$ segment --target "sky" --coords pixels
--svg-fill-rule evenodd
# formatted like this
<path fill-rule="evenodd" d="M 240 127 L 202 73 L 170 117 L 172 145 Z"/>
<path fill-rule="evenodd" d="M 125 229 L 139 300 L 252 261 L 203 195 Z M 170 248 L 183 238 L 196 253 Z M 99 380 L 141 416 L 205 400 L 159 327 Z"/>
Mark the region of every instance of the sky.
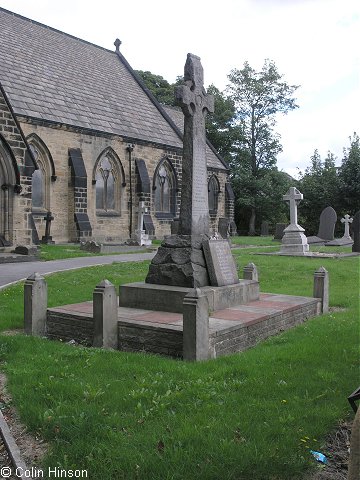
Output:
<path fill-rule="evenodd" d="M 204 69 L 205 86 L 212 84 L 223 91 L 228 83 L 228 75 L 233 68 L 241 69 L 246 60 L 254 70 L 261 70 L 265 58 L 274 61 L 284 81 L 292 85 L 300 85 L 295 94 L 299 108 L 278 118 L 275 131 L 280 134 L 283 151 L 278 157 L 278 167 L 295 177 L 309 165 L 311 156 L 317 148 L 323 160 L 330 150 L 337 158 L 337 165 L 341 164 L 343 148 L 350 146 L 349 138 L 355 131 L 360 135 L 360 89 L 359 85 L 360 53 L 360 0 L 115 0 L 90 1 L 83 0 L 0 0 L 0 6 L 103 47 L 114 50 L 114 39 L 119 38 L 122 42 L 120 50 L 134 69 L 147 70 L 162 76 L 171 83 L 182 73 L 188 52 L 199 55 Z"/>

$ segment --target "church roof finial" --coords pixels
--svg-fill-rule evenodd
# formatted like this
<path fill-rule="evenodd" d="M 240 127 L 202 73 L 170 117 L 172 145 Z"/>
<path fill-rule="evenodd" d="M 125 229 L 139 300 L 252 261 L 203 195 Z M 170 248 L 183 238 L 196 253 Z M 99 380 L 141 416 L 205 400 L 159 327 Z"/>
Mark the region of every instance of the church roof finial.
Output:
<path fill-rule="evenodd" d="M 120 52 L 120 50 L 119 49 L 122 42 L 117 38 L 114 43 L 114 44 L 116 48 L 116 52 Z"/>

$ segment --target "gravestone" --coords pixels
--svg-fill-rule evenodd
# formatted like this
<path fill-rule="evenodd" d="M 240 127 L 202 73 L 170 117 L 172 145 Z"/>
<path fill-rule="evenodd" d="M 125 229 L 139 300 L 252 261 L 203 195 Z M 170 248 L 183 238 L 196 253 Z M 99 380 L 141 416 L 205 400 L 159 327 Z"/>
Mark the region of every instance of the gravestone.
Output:
<path fill-rule="evenodd" d="M 360 210 L 354 215 L 353 220 L 352 226 L 353 234 L 353 240 L 354 242 L 352 247 L 352 251 L 355 252 L 360 252 Z"/>
<path fill-rule="evenodd" d="M 209 237 L 209 216 L 206 153 L 205 120 L 206 113 L 214 111 L 214 100 L 211 95 L 207 95 L 203 85 L 203 70 L 199 57 L 188 53 L 184 71 L 184 80 L 185 84 L 176 88 L 175 94 L 184 114 L 184 124 L 181 201 L 178 234 L 166 237 L 151 263 L 145 283 L 172 285 L 186 287 L 199 287 L 209 285 L 209 279 L 201 242 Z"/>
<path fill-rule="evenodd" d="M 280 253 L 285 254 L 304 254 L 309 251 L 309 247 L 306 236 L 304 234 L 304 230 L 297 222 L 297 209 L 299 202 L 303 199 L 303 195 L 294 187 L 290 187 L 288 193 L 283 196 L 283 200 L 289 202 L 290 212 L 290 224 L 284 231 Z"/>
<path fill-rule="evenodd" d="M 268 236 L 269 234 L 269 222 L 267 221 L 262 221 L 261 226 L 261 231 L 260 235 L 263 236 Z"/>
<path fill-rule="evenodd" d="M 52 244 L 56 243 L 52 240 L 52 236 L 50 234 L 51 227 L 51 223 L 54 219 L 54 218 L 49 210 L 44 218 L 44 219 L 46 222 L 45 230 L 45 234 L 42 238 L 41 243 L 44 244 Z"/>
<path fill-rule="evenodd" d="M 353 240 L 350 235 L 350 231 L 349 226 L 353 221 L 353 217 L 352 219 L 347 213 L 341 220 L 341 223 L 345 224 L 344 225 L 344 233 L 343 237 L 336 239 L 326 243 L 325 245 L 328 246 L 350 246 L 353 244 Z"/>
<path fill-rule="evenodd" d="M 204 252 L 210 280 L 210 284 L 214 286 L 220 286 L 231 285 L 239 282 L 237 270 L 231 252 L 229 242 L 226 240 L 210 239 L 204 241 L 203 244 Z"/>
<path fill-rule="evenodd" d="M 287 224 L 285 223 L 276 223 L 274 238 L 274 240 L 281 240 L 284 235 L 284 231 L 287 226 Z"/>
<path fill-rule="evenodd" d="M 144 224 L 144 214 L 148 213 L 145 207 L 145 202 L 143 201 L 139 201 L 138 214 L 138 222 L 137 229 L 135 232 L 136 239 L 139 245 L 142 246 L 150 246 L 153 242 L 149 239 L 149 235 L 145 233 Z"/>
<path fill-rule="evenodd" d="M 229 237 L 230 231 L 230 223 L 228 219 L 229 218 L 219 218 L 218 225 L 218 232 L 223 239 L 227 239 Z"/>
<path fill-rule="evenodd" d="M 309 236 L 307 239 L 309 244 L 323 244 L 334 239 L 334 234 L 335 226 L 337 219 L 337 215 L 334 209 L 330 206 L 324 209 L 321 213 L 320 217 L 318 233 L 316 236 Z"/>

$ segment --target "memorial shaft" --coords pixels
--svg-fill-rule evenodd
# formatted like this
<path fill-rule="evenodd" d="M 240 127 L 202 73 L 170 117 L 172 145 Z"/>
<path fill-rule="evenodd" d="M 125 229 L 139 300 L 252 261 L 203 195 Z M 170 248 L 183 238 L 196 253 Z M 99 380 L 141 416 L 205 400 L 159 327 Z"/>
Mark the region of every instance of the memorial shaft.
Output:
<path fill-rule="evenodd" d="M 209 235 L 209 220 L 207 174 L 206 153 L 205 118 L 206 114 L 214 111 L 213 97 L 206 94 L 203 84 L 203 71 L 199 57 L 188 53 L 184 71 L 185 85 L 176 88 L 176 98 L 184 113 L 184 140 L 183 149 L 182 182 L 181 202 L 179 224 L 179 235 Z"/>

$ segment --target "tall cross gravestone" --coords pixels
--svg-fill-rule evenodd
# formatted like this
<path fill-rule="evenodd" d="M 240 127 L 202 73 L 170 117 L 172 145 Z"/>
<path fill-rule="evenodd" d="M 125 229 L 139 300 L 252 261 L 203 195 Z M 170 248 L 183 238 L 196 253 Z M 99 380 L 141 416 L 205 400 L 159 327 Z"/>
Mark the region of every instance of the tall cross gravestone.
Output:
<path fill-rule="evenodd" d="M 177 101 L 181 107 L 184 114 L 184 135 L 182 177 L 182 185 L 179 227 L 179 235 L 209 235 L 209 228 L 208 188 L 207 181 L 206 148 L 205 121 L 206 113 L 214 111 L 214 97 L 206 94 L 203 84 L 203 70 L 199 57 L 188 53 L 184 71 L 185 85 L 177 87 L 175 93 Z"/>
<path fill-rule="evenodd" d="M 296 222 L 298 221 L 297 214 L 297 207 L 299 203 L 303 198 L 301 192 L 294 187 L 291 186 L 287 194 L 283 196 L 283 200 L 289 202 L 290 210 L 290 224 L 284 231 L 280 253 L 293 254 L 304 254 L 309 251 L 309 246 L 304 232 L 305 230 Z"/>
<path fill-rule="evenodd" d="M 200 62 L 200 58 L 192 54 L 188 54 L 184 70 L 184 77 L 185 85 L 177 87 L 175 94 L 184 114 L 184 125 L 182 175 L 181 201 L 178 233 L 165 238 L 150 266 L 146 281 L 148 283 L 173 285 L 187 287 L 199 287 L 209 285 L 209 277 L 202 247 L 203 240 L 209 237 L 209 220 L 206 151 L 205 120 L 206 114 L 214 110 L 214 101 L 212 96 L 206 94 L 203 84 L 203 69 Z"/>
<path fill-rule="evenodd" d="M 341 223 L 344 223 L 345 229 L 343 237 L 344 238 L 350 239 L 351 237 L 350 238 L 349 224 L 353 222 L 353 218 L 352 218 L 347 214 L 341 219 Z"/>
<path fill-rule="evenodd" d="M 52 240 L 52 236 L 50 235 L 51 223 L 54 219 L 54 218 L 49 210 L 44 218 L 44 219 L 46 223 L 45 228 L 45 234 L 42 238 L 41 243 L 46 244 L 52 244 L 56 243 Z"/>

